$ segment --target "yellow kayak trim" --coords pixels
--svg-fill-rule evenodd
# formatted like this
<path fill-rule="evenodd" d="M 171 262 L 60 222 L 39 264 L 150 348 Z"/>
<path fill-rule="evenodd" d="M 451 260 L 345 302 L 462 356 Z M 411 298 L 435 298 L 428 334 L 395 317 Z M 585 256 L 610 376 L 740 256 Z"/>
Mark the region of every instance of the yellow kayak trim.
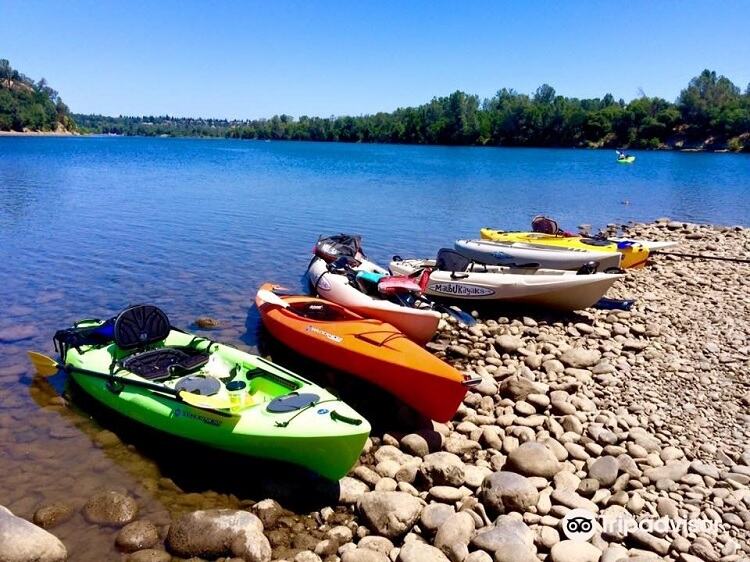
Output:
<path fill-rule="evenodd" d="M 480 231 L 481 238 L 494 241 L 525 244 L 595 252 L 618 252 L 622 254 L 620 268 L 635 268 L 644 266 L 649 256 L 649 249 L 641 244 L 636 243 L 626 246 L 610 241 L 574 236 L 570 237 L 533 232 L 514 231 L 510 232 L 482 227 Z"/>

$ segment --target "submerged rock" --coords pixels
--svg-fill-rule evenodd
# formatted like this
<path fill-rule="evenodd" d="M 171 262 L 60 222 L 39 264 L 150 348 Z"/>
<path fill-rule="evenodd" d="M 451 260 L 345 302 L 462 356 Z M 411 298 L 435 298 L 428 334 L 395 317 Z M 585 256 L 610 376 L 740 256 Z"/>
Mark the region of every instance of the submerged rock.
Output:
<path fill-rule="evenodd" d="M 33 522 L 43 528 L 46 529 L 52 528 L 69 520 L 75 515 L 75 510 L 69 505 L 63 502 L 52 502 L 54 503 L 45 504 L 37 508 L 33 516 Z"/>
<path fill-rule="evenodd" d="M 95 495 L 89 499 L 83 509 L 83 515 L 88 522 L 104 526 L 113 526 L 117 527 L 125 525 L 134 520 L 138 512 L 138 506 L 135 500 L 131 497 L 115 491 L 106 491 Z"/>
<path fill-rule="evenodd" d="M 143 520 L 130 523 L 121 529 L 116 536 L 115 543 L 118 548 L 125 552 L 132 552 L 150 548 L 157 544 L 159 537 L 157 529 L 150 521 Z"/>

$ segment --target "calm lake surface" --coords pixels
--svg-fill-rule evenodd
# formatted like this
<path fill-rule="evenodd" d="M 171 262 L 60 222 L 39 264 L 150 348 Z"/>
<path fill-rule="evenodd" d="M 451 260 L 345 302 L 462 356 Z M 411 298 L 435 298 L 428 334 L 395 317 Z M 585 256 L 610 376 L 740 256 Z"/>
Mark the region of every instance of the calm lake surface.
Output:
<path fill-rule="evenodd" d="M 84 317 L 108 317 L 130 303 L 151 302 L 165 308 L 174 325 L 189 328 L 197 316 L 215 316 L 223 325 L 211 337 L 255 349 L 258 342 L 258 318 L 251 306 L 255 291 L 263 281 L 274 281 L 299 290 L 313 243 L 319 234 L 342 231 L 362 233 L 369 256 L 385 264 L 391 255 L 429 256 L 458 237 L 476 237 L 480 227 L 527 228 L 531 217 L 539 212 L 556 217 L 569 230 L 584 222 L 598 226 L 667 216 L 686 221 L 750 225 L 750 155 L 638 152 L 634 166 L 617 165 L 614 151 L 460 148 L 207 140 L 117 138 L 0 138 L 0 277 L 5 298 L 0 323 L 0 503 L 27 518 L 41 502 L 63 500 L 79 505 L 96 490 L 120 488 L 138 497 L 143 515 L 164 523 L 170 512 L 202 506 L 236 506 L 239 499 L 263 499 L 224 478 L 214 479 L 216 456 L 176 447 L 158 437 L 150 439 L 106 416 L 87 417 L 88 409 L 60 407 L 66 381 L 60 375 L 49 381 L 32 376 L 24 355 L 27 348 L 52 353 L 51 338 L 54 331 Z M 112 532 L 88 526 L 78 516 L 55 530 L 75 556 L 102 559 L 112 554 Z M 131 447 L 111 443 L 101 428 L 115 430 Z M 178 494 L 172 480 L 189 493 Z"/>

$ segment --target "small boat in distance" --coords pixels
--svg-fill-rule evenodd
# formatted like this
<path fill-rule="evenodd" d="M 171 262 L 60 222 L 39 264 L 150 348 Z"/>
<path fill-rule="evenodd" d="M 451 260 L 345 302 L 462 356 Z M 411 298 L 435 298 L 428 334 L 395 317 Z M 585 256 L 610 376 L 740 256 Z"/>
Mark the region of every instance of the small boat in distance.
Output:
<path fill-rule="evenodd" d="M 617 156 L 618 154 L 617 161 L 618 163 L 629 164 L 633 163 L 635 161 L 636 157 L 628 154 L 623 151 L 616 150 Z"/>

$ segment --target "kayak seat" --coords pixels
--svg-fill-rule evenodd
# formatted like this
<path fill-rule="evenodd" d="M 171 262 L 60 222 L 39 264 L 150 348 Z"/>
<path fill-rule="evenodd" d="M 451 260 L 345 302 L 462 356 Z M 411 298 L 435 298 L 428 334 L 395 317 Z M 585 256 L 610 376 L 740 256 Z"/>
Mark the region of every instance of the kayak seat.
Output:
<path fill-rule="evenodd" d="M 171 327 L 168 317 L 161 309 L 152 305 L 136 305 L 127 308 L 118 314 L 114 322 L 113 339 L 119 349 L 135 352 L 119 362 L 121 367 L 148 380 L 163 380 L 178 374 L 185 374 L 200 368 L 208 362 L 209 354 L 189 348 L 182 349 L 166 347 L 148 350 L 149 346 L 162 342 L 168 337 Z"/>
<path fill-rule="evenodd" d="M 308 319 L 323 321 L 334 321 L 342 319 L 343 317 L 339 309 L 327 305 L 327 304 L 320 302 L 306 302 L 304 303 L 296 303 L 290 306 L 295 313 Z"/>
<path fill-rule="evenodd" d="M 560 235 L 562 232 L 557 222 L 553 219 L 541 215 L 537 215 L 532 220 L 531 224 L 533 232 L 551 235 Z"/>
<path fill-rule="evenodd" d="M 128 356 L 120 362 L 122 368 L 148 380 L 157 381 L 165 380 L 174 376 L 186 374 L 199 369 L 207 363 L 209 358 L 208 354 L 188 348 L 184 349 L 166 347 L 142 352 Z"/>
<path fill-rule="evenodd" d="M 436 267 L 439 271 L 458 272 L 465 272 L 471 263 L 470 259 L 452 249 L 447 248 L 443 248 L 438 251 L 436 262 Z"/>
<path fill-rule="evenodd" d="M 169 334 L 171 327 L 168 317 L 161 309 L 152 305 L 135 305 L 127 308 L 117 315 L 114 325 L 114 342 L 120 348 L 126 350 L 130 349 L 143 348 L 151 344 L 164 340 Z"/>

